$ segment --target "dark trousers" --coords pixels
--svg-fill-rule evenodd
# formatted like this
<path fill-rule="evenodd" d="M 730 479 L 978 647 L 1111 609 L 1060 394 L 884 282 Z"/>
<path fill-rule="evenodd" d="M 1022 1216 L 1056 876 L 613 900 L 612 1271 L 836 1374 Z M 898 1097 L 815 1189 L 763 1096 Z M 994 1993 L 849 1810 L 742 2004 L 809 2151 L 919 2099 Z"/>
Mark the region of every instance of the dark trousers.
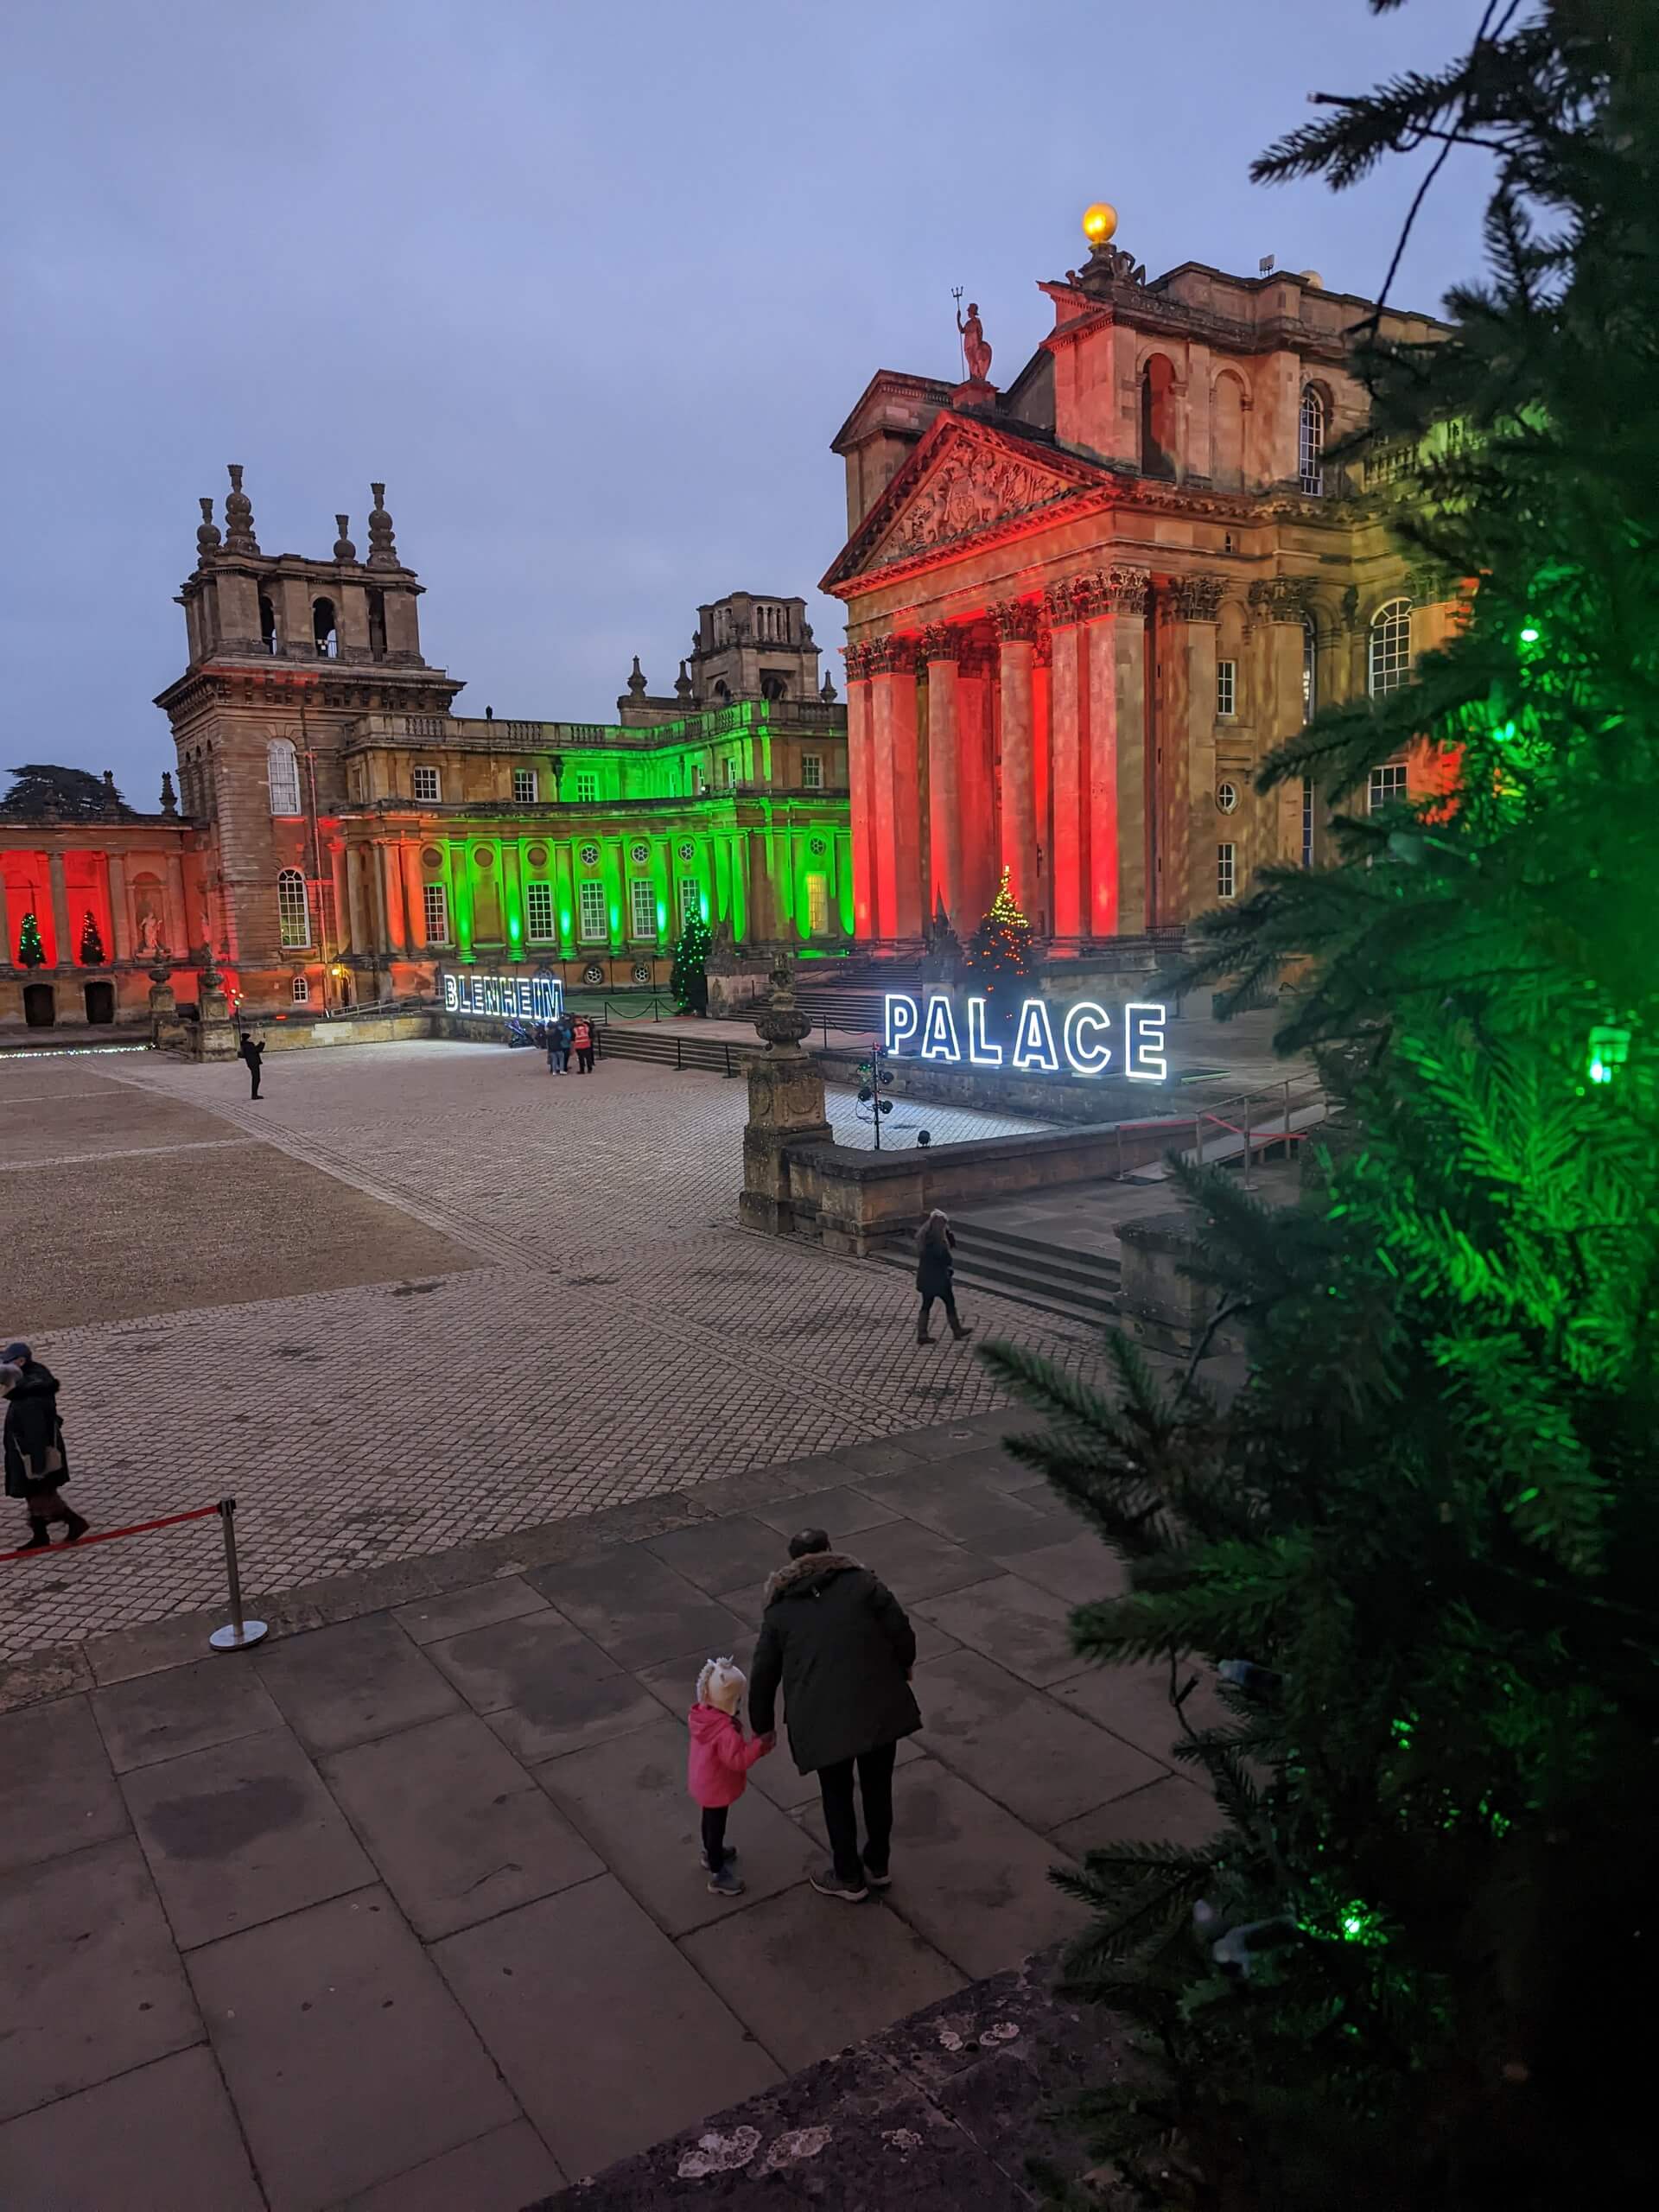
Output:
<path fill-rule="evenodd" d="M 817 1770 L 822 1804 L 836 1875 L 845 1881 L 860 1882 L 867 1868 L 880 1876 L 888 1870 L 893 1817 L 893 1782 L 897 1744 L 888 1743 L 863 1754 Z M 867 1840 L 861 1855 L 854 1790 L 855 1768 L 861 1798 Z"/>
<path fill-rule="evenodd" d="M 585 1073 L 593 1071 L 594 1061 L 594 1052 L 593 1047 L 579 1049 L 577 1052 L 579 1071 Z"/>
<path fill-rule="evenodd" d="M 702 1853 L 711 1871 L 719 1869 L 728 1854 L 724 1840 L 729 1807 L 702 1808 L 701 1818 L 701 1833 Z"/>
<path fill-rule="evenodd" d="M 953 1332 L 960 1326 L 953 1287 L 948 1285 L 941 1293 L 923 1294 L 918 1322 L 918 1333 L 927 1331 L 936 1296 L 942 1305 Z"/>
<path fill-rule="evenodd" d="M 255 1099 L 259 1098 L 261 1071 L 257 1064 L 251 1065 L 250 1070 L 251 1080 L 251 1096 Z"/>

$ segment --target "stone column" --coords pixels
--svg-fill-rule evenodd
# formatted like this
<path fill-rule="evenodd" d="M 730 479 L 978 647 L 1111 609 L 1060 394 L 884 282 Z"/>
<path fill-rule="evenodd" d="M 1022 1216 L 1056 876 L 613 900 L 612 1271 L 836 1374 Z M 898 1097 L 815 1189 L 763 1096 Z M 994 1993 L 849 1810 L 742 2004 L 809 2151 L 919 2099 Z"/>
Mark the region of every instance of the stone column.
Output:
<path fill-rule="evenodd" d="M 1303 720 L 1302 676 L 1305 621 L 1309 611 L 1310 580 L 1292 575 L 1258 580 L 1249 587 L 1249 604 L 1260 632 L 1257 728 L 1262 755 L 1300 729 Z M 1300 861 L 1301 798 L 1300 782 L 1292 779 L 1264 800 L 1255 801 L 1255 812 L 1240 825 L 1236 893 L 1243 896 L 1247 875 L 1258 866 L 1279 861 L 1296 866 Z"/>
<path fill-rule="evenodd" d="M 578 918 L 576 912 L 572 845 L 569 838 L 556 842 L 552 849 L 552 881 L 555 911 L 556 947 L 560 958 L 573 958 L 577 949 Z"/>
<path fill-rule="evenodd" d="M 187 908 L 181 856 L 175 851 L 170 851 L 167 861 L 166 899 L 168 945 L 176 957 L 182 957 L 193 950 L 193 938 Z"/>
<path fill-rule="evenodd" d="M 963 912 L 958 927 L 964 938 L 976 926 L 994 897 L 1000 871 L 997 797 L 993 764 L 992 721 L 993 664 L 989 654 L 976 645 L 963 644 L 957 664 L 958 811 L 963 830 Z"/>
<path fill-rule="evenodd" d="M 327 842 L 333 889 L 334 950 L 336 956 L 353 948 L 350 909 L 347 888 L 346 849 L 342 839 L 334 836 Z"/>
<path fill-rule="evenodd" d="M 389 952 L 402 955 L 406 948 L 404 893 L 399 848 L 395 842 L 378 846 L 381 907 L 385 918 L 385 945 Z"/>
<path fill-rule="evenodd" d="M 1082 779 L 1083 732 L 1081 715 L 1088 702 L 1081 695 L 1078 614 L 1073 588 L 1068 583 L 1049 590 L 1044 604 L 1052 644 L 1050 681 L 1052 809 L 1050 866 L 1052 936 L 1061 941 L 1079 941 L 1084 934 L 1089 908 L 1085 895 L 1088 847 L 1088 815 Z"/>
<path fill-rule="evenodd" d="M 963 918 L 963 836 L 959 769 L 959 722 L 957 693 L 957 658 L 963 634 L 941 623 L 923 632 L 921 652 L 926 674 L 931 848 L 929 859 L 927 908 L 930 919 L 942 904 L 952 924 L 960 930 Z"/>
<path fill-rule="evenodd" d="M 449 894 L 451 938 L 461 959 L 469 962 L 475 958 L 469 849 L 464 839 L 448 838 L 444 841 L 446 886 Z"/>
<path fill-rule="evenodd" d="M 346 874 L 350 947 L 354 956 L 365 956 L 372 950 L 365 901 L 361 858 L 363 847 L 356 845 L 346 847 L 345 856 Z"/>
<path fill-rule="evenodd" d="M 54 938 L 54 964 L 60 969 L 75 965 L 75 944 L 72 935 L 67 899 L 65 856 L 62 851 L 54 849 L 48 853 L 48 873 Z"/>
<path fill-rule="evenodd" d="M 887 638 L 874 641 L 868 650 L 871 657 L 875 801 L 876 873 L 880 934 L 887 939 L 919 939 L 922 922 L 921 830 L 914 645 L 909 639 Z"/>
<path fill-rule="evenodd" d="M 1001 866 L 1009 872 L 1014 896 L 1027 912 L 1035 902 L 1037 887 L 1036 831 L 1033 714 L 1033 658 L 1039 622 L 1037 607 L 1025 601 L 999 603 L 993 610 L 1000 640 L 1000 699 L 1001 726 Z"/>
<path fill-rule="evenodd" d="M 846 649 L 849 818 L 853 864 L 853 934 L 859 940 L 880 935 L 875 861 L 874 774 L 872 701 L 868 671 L 869 652 L 863 644 L 851 644 Z"/>
<path fill-rule="evenodd" d="M 1073 588 L 1083 629 L 1079 669 L 1080 776 L 1088 807 L 1089 896 L 1084 907 L 1084 929 L 1096 938 L 1137 933 L 1146 927 L 1145 706 L 1144 619 L 1150 579 L 1144 570 L 1116 567 L 1081 578 Z"/>
<path fill-rule="evenodd" d="M 509 960 L 521 960 L 526 957 L 528 925 L 524 902 L 521 840 L 503 838 L 496 842 L 503 937 Z M 515 941 L 512 932 L 512 919 L 516 911 L 520 931 Z"/>
<path fill-rule="evenodd" d="M 427 944 L 420 841 L 405 841 L 398 849 L 404 875 L 407 944 L 411 954 L 424 951 Z"/>
<path fill-rule="evenodd" d="M 1236 836 L 1215 810 L 1216 766 L 1215 715 L 1217 622 L 1225 581 L 1217 575 L 1187 575 L 1173 579 L 1170 588 L 1170 684 L 1160 793 L 1164 825 L 1160 844 L 1165 856 L 1160 904 L 1160 920 L 1185 923 L 1216 904 L 1215 846 L 1218 839 Z"/>
<path fill-rule="evenodd" d="M 801 1046 L 811 1027 L 810 1018 L 797 1007 L 788 961 L 781 957 L 772 976 L 772 988 L 768 1005 L 754 1021 L 767 1049 L 753 1056 L 748 1067 L 749 1109 L 743 1140 L 744 1179 L 740 1201 L 740 1217 L 747 1225 L 779 1236 L 816 1225 L 816 1210 L 804 1205 L 795 1184 L 791 1155 L 798 1147 L 830 1144 L 833 1136 L 826 1116 L 823 1077 L 816 1059 Z"/>
<path fill-rule="evenodd" d="M 15 944 L 8 901 L 8 894 L 3 869 L 0 869 L 0 970 L 10 971 L 15 965 Z"/>
<path fill-rule="evenodd" d="M 122 855 L 112 851 L 106 855 L 106 881 L 111 925 L 111 957 L 117 961 L 126 961 L 131 957 L 132 949 L 124 860 Z"/>

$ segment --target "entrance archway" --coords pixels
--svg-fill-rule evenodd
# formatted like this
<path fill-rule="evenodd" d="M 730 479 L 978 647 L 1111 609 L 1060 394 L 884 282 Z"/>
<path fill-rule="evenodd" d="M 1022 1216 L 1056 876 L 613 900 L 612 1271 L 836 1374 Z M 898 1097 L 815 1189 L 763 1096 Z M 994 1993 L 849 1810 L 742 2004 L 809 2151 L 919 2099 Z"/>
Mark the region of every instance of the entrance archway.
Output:
<path fill-rule="evenodd" d="M 53 1027 L 55 1023 L 55 988 L 48 983 L 26 983 L 22 990 L 26 1026 L 32 1027 Z"/>
<path fill-rule="evenodd" d="M 88 982 L 84 988 L 86 1018 L 89 1025 L 114 1023 L 116 1010 L 115 988 L 112 982 L 106 981 Z"/>

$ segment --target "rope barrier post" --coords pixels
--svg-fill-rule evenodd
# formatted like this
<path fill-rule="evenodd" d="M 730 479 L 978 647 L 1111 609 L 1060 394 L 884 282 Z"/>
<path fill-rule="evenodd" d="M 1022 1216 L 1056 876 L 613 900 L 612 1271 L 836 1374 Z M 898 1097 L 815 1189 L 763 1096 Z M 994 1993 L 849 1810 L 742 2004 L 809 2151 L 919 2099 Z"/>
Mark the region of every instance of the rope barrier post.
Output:
<path fill-rule="evenodd" d="M 245 1619 L 234 1532 L 235 1499 L 220 1499 L 217 1508 L 222 1524 L 232 1623 L 212 1632 L 209 1642 L 215 1650 L 237 1650 L 259 1643 L 268 1633 L 265 1622 Z"/>

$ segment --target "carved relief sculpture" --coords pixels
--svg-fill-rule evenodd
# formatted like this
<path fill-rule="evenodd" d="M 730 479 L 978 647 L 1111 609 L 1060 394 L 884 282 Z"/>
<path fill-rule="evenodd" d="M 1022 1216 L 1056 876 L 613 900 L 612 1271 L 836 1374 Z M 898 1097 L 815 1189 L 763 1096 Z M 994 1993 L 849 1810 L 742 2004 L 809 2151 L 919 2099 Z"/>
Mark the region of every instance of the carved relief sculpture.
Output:
<path fill-rule="evenodd" d="M 1301 624 L 1309 615 L 1313 580 L 1305 577 L 1279 576 L 1255 580 L 1249 588 L 1249 601 L 1252 610 L 1274 622 Z"/>
<path fill-rule="evenodd" d="M 969 535 L 972 531 L 1033 511 L 1072 493 L 1077 487 L 1011 456 L 997 457 L 963 440 L 950 447 L 876 551 L 873 566 L 901 560 Z"/>
<path fill-rule="evenodd" d="M 1035 645 L 1040 626 L 1039 608 L 1034 601 L 1013 601 L 995 603 L 990 612 L 1001 643 L 1020 642 Z"/>
<path fill-rule="evenodd" d="M 925 663 L 941 662 L 956 663 L 959 659 L 965 642 L 963 631 L 947 624 L 940 623 L 926 626 L 921 633 L 919 658 Z"/>
<path fill-rule="evenodd" d="M 1171 589 L 1174 609 L 1179 619 L 1188 621 L 1212 622 L 1217 620 L 1224 588 L 1224 581 L 1221 576 L 1211 575 L 1187 575 L 1173 579 Z"/>

